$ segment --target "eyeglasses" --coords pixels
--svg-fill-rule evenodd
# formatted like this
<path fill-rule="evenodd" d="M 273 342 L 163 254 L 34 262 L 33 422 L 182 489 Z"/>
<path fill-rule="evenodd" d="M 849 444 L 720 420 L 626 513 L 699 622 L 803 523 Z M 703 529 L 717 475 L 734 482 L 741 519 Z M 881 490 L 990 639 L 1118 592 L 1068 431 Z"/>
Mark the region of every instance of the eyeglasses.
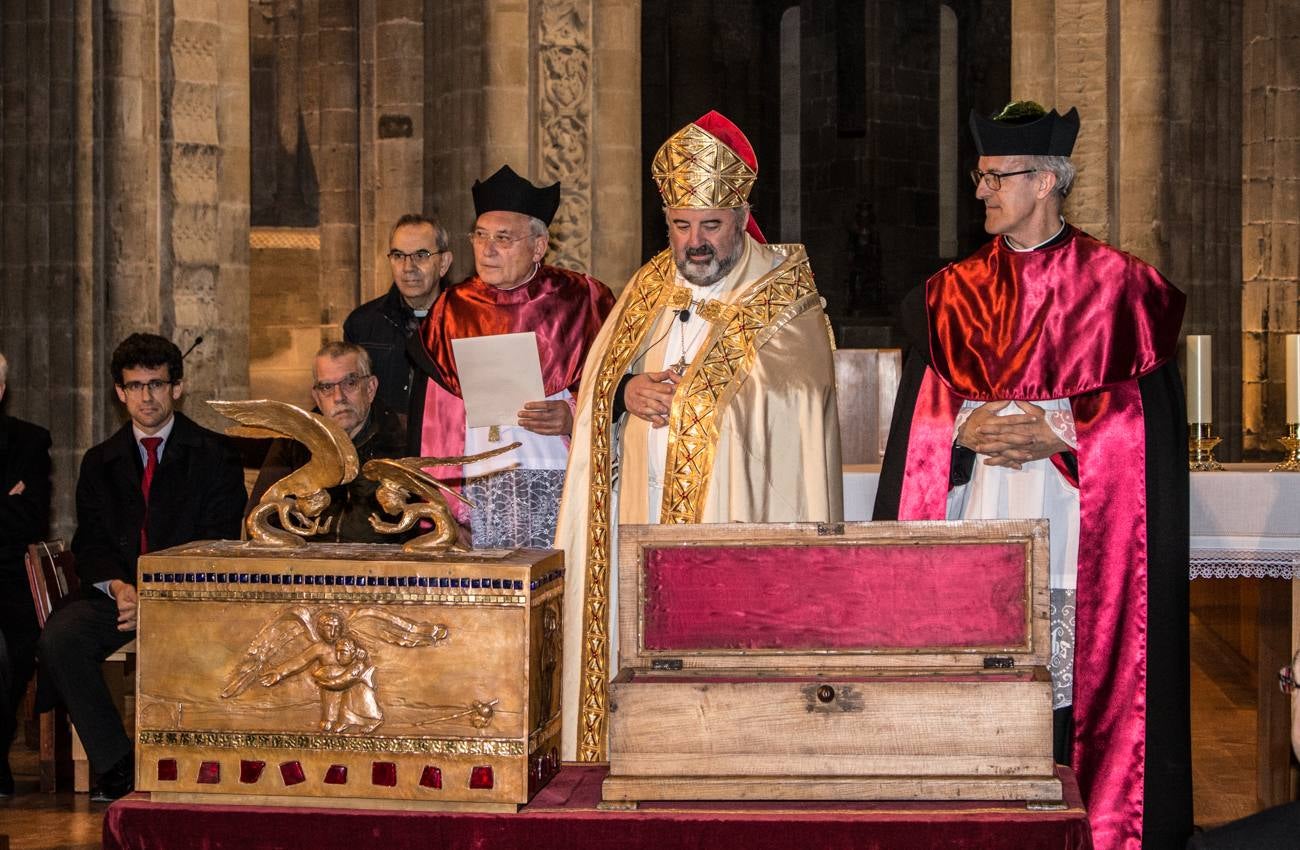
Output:
<path fill-rule="evenodd" d="M 355 373 L 350 373 L 336 382 L 317 382 L 312 385 L 313 392 L 324 396 L 332 395 L 337 388 L 342 388 L 347 395 L 353 393 L 362 382 L 368 380 L 372 375 L 359 375 Z"/>
<path fill-rule="evenodd" d="M 147 382 L 132 381 L 119 385 L 125 393 L 133 395 L 140 395 L 146 393 L 151 395 L 156 393 L 164 387 L 169 387 L 175 383 L 174 381 L 157 379 L 154 379 Z"/>
<path fill-rule="evenodd" d="M 1284 694 L 1290 694 L 1296 689 L 1297 684 L 1292 667 L 1288 666 L 1280 669 L 1278 673 L 1278 682 L 1280 690 Z"/>
<path fill-rule="evenodd" d="M 497 233 L 493 234 L 481 229 L 477 229 L 468 233 L 468 237 L 473 244 L 480 246 L 490 243 L 500 250 L 507 249 L 517 242 L 534 236 L 534 234 L 526 234 L 522 236 L 513 236 L 503 233 Z"/>
<path fill-rule="evenodd" d="M 434 255 L 443 253 L 443 250 L 432 251 L 421 249 L 408 253 L 394 249 L 387 252 L 387 256 L 395 265 L 403 265 L 407 259 L 413 260 L 418 265 L 422 265 L 430 260 Z"/>
<path fill-rule="evenodd" d="M 999 191 L 1003 178 L 1027 174 L 1036 173 L 1039 169 L 1028 169 L 1011 172 L 981 171 L 977 169 L 971 169 L 970 174 L 973 183 L 978 187 L 981 182 L 992 191 Z"/>

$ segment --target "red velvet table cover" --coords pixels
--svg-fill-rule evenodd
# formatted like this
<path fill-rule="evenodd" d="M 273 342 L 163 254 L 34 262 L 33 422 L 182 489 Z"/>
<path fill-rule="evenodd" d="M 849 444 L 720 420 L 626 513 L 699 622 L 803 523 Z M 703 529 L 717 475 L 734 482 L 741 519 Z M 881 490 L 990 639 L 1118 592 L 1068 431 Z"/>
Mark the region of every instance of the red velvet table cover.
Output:
<path fill-rule="evenodd" d="M 513 848 L 532 850 L 581 850 L 587 848 L 720 850 L 735 847 L 757 850 L 796 848 L 859 850 L 911 848 L 1092 850 L 1091 834 L 1074 778 L 1068 769 L 1059 767 L 1067 809 L 1049 812 L 1027 811 L 1022 803 L 975 802 L 785 803 L 650 803 L 635 811 L 597 811 L 605 766 L 565 765 L 555 779 L 519 814 L 434 813 L 153 803 L 141 792 L 118 801 L 108 808 L 103 827 L 104 850 L 257 850 L 275 848 L 371 850 L 475 850 Z"/>

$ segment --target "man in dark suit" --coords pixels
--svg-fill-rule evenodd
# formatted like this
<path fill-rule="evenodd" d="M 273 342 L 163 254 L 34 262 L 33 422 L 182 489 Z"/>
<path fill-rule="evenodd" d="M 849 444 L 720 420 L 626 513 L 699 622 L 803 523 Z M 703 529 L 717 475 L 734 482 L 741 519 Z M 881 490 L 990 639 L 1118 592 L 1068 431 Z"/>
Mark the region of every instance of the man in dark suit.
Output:
<path fill-rule="evenodd" d="M 99 774 L 98 799 L 114 799 L 131 791 L 134 781 L 133 749 L 100 671 L 101 661 L 136 636 L 136 562 L 140 554 L 199 540 L 237 538 L 246 496 L 239 457 L 228 441 L 173 410 L 183 393 L 181 354 L 171 341 L 153 334 L 132 334 L 113 353 L 111 368 L 117 395 L 132 420 L 104 442 L 90 449 L 83 458 L 77 488 L 77 528 L 72 545 L 82 586 L 75 598 L 51 617 L 41 637 L 38 650 L 42 687 L 52 686 L 66 706 L 85 747 L 92 770 Z"/>
<path fill-rule="evenodd" d="M 35 650 L 39 630 L 26 578 L 23 559 L 27 544 L 42 539 L 46 532 L 50 501 L 50 435 L 46 429 L 0 413 L 0 797 L 13 795 L 15 783 L 7 760 L 16 727 L 17 709 L 34 668 Z M 0 353 L 0 401 L 5 395 L 8 368 L 6 359 Z"/>

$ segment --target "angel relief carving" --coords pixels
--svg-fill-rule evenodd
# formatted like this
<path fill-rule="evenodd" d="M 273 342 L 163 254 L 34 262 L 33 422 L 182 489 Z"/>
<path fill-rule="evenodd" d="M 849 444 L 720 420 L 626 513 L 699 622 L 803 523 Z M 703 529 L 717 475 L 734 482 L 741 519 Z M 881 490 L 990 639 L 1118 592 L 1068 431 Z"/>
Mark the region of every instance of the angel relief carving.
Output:
<path fill-rule="evenodd" d="M 320 730 L 335 733 L 370 733 L 379 727 L 384 721 L 376 666 L 366 641 L 379 641 L 398 647 L 434 646 L 448 639 L 448 629 L 443 625 L 417 622 L 374 607 L 361 607 L 349 613 L 333 608 L 313 610 L 303 606 L 293 606 L 262 627 L 228 677 L 220 697 L 230 700 L 256 684 L 269 689 L 292 677 L 302 675 L 318 690 L 321 707 Z"/>

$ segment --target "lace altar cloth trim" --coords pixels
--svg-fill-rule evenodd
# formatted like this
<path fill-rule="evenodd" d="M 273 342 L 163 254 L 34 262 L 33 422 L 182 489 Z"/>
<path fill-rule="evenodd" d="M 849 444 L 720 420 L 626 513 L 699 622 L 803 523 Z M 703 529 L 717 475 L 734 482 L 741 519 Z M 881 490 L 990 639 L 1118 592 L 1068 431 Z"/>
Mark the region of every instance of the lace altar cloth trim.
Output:
<path fill-rule="evenodd" d="M 1189 574 L 1190 579 L 1205 578 L 1263 578 L 1292 579 L 1300 574 L 1300 551 L 1233 550 L 1227 549 L 1192 549 Z"/>

